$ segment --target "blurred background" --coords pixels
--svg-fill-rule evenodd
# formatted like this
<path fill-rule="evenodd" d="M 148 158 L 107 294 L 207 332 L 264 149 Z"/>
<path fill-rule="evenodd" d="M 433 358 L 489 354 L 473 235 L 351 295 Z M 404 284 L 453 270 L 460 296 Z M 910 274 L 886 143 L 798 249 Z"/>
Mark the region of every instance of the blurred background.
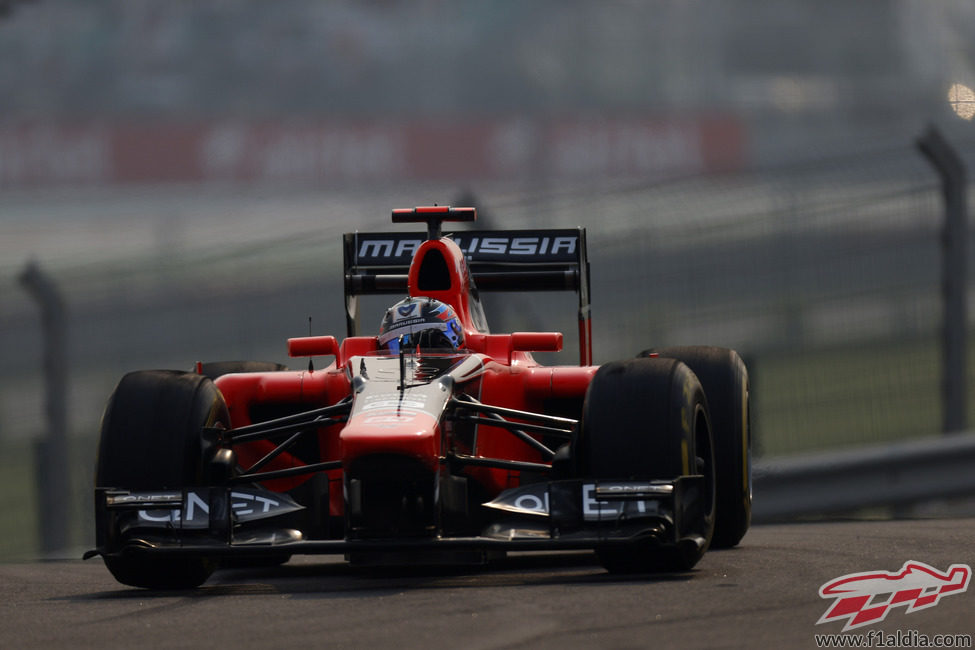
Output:
<path fill-rule="evenodd" d="M 341 234 L 355 230 L 391 230 L 390 209 L 435 203 L 478 206 L 484 228 L 587 227 L 592 272 L 594 350 L 597 363 L 630 356 L 651 345 L 710 344 L 737 348 L 750 365 L 756 457 L 775 458 L 924 438 L 941 434 L 943 200 L 938 176 L 916 142 L 933 125 L 971 169 L 975 159 L 975 5 L 967 0 L 777 0 L 659 0 L 639 2 L 427 0 L 154 2 L 147 0 L 0 0 L 0 561 L 92 546 L 91 485 L 99 421 L 106 399 L 123 373 L 139 368 L 192 368 L 196 361 L 251 359 L 288 363 L 284 339 L 311 331 L 343 335 Z M 64 349 L 49 362 L 64 378 L 66 390 L 67 537 L 53 549 L 41 539 L 38 459 L 47 429 L 42 312 L 21 278 L 29 268 L 49 280 L 63 299 Z M 562 329 L 567 349 L 547 362 L 575 363 L 574 296 L 488 296 L 492 330 Z"/>

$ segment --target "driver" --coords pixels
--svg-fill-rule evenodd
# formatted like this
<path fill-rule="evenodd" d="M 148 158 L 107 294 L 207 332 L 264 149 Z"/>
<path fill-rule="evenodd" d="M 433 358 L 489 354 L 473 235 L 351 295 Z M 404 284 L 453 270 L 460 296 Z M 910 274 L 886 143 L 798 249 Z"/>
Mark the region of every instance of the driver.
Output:
<path fill-rule="evenodd" d="M 424 297 L 409 297 L 395 304 L 387 310 L 381 324 L 378 340 L 380 348 L 396 353 L 400 353 L 400 342 L 408 349 L 417 347 L 456 350 L 464 345 L 464 335 L 461 323 L 454 310 L 448 305 L 435 299 Z"/>

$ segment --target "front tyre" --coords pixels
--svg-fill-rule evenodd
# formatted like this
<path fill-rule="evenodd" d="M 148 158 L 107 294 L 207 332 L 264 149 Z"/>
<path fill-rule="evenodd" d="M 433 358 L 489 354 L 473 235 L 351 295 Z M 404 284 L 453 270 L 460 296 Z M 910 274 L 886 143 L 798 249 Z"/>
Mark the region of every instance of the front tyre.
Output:
<path fill-rule="evenodd" d="M 229 416 L 223 397 L 209 378 L 193 373 L 163 370 L 135 371 L 124 376 L 112 394 L 103 417 L 96 469 L 96 486 L 132 490 L 175 490 L 206 483 L 204 455 L 201 436 L 201 428 L 229 424 Z M 130 554 L 104 556 L 106 567 L 119 582 L 132 586 L 157 589 L 176 589 L 196 587 L 204 582 L 215 568 L 215 563 L 208 557 L 165 558 Z M 126 541 L 124 532 L 116 530 L 104 532 L 106 538 Z"/>
<path fill-rule="evenodd" d="M 623 573 L 653 571 L 686 571 L 694 566 L 709 546 L 714 526 L 714 460 L 707 407 L 703 390 L 696 376 L 686 365 L 672 359 L 633 359 L 605 364 L 595 374 L 586 394 L 580 433 L 575 448 L 579 474 L 587 478 L 625 480 L 672 480 L 678 477 L 699 474 L 705 477 L 703 493 L 691 495 L 700 502 L 700 518 L 679 531 L 684 537 L 674 546 L 660 546 L 656 540 L 596 548 L 597 556 L 607 571 Z"/>

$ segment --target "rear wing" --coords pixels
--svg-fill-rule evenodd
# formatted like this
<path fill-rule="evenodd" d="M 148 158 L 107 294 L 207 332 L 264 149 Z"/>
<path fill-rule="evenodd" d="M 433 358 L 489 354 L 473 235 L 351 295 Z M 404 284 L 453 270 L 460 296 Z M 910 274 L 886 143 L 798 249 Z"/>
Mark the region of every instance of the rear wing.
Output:
<path fill-rule="evenodd" d="M 587 255 L 585 228 L 569 229 L 497 230 L 463 231 L 447 235 L 464 251 L 474 284 L 478 291 L 575 291 L 579 299 L 578 317 L 579 325 L 580 365 L 592 365 L 589 266 Z M 413 255 L 426 238 L 422 232 L 356 233 L 344 234 L 344 266 L 346 315 L 348 336 L 358 335 L 358 295 L 406 294 L 408 274 Z"/>

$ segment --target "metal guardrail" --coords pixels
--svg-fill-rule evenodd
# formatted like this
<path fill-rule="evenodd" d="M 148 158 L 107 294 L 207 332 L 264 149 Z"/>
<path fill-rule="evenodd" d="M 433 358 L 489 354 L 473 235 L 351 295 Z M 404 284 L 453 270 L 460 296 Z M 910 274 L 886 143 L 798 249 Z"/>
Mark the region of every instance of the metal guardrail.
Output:
<path fill-rule="evenodd" d="M 855 450 L 832 452 L 800 457 L 762 460 L 753 465 L 753 522 L 760 523 L 785 520 L 801 516 L 838 514 L 877 506 L 903 506 L 930 500 L 975 495 L 975 431 Z"/>

